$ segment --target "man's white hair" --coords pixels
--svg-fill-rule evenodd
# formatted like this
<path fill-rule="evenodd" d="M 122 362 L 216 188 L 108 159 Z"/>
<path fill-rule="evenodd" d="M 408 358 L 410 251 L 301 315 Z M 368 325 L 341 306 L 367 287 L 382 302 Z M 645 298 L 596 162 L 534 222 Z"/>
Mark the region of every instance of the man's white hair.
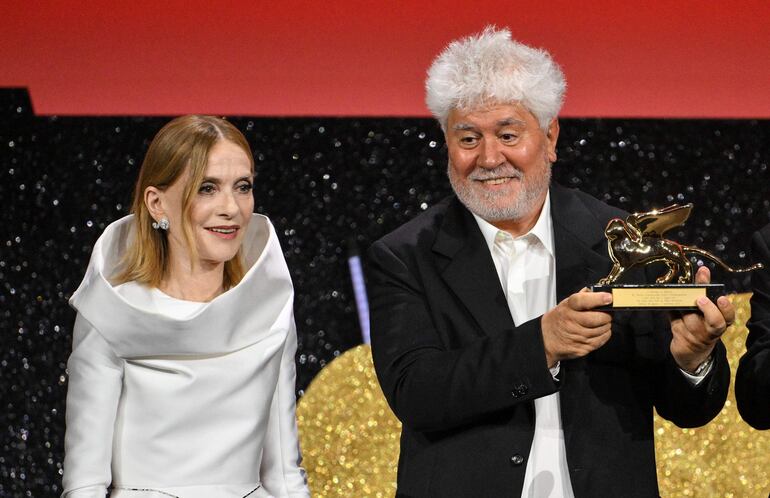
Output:
<path fill-rule="evenodd" d="M 542 129 L 546 129 L 552 119 L 556 117 L 563 103 L 566 84 L 562 71 L 545 50 L 533 48 L 511 39 L 510 31 L 506 29 L 497 30 L 494 26 L 487 26 L 481 33 L 454 41 L 436 58 L 428 71 L 426 82 L 426 105 L 445 131 L 448 117 L 452 109 L 470 110 L 490 104 L 520 103 L 534 115 Z"/>

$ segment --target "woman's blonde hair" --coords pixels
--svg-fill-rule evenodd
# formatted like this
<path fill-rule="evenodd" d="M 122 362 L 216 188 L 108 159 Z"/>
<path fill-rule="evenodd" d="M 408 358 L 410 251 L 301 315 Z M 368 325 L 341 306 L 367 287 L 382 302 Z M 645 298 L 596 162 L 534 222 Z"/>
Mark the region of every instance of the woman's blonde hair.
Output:
<path fill-rule="evenodd" d="M 169 246 L 166 231 L 153 229 L 151 225 L 153 221 L 144 200 L 145 190 L 151 186 L 164 190 L 187 172 L 188 178 L 183 194 L 182 209 L 183 216 L 182 228 L 192 264 L 197 261 L 197 249 L 190 222 L 192 204 L 204 177 L 209 153 L 216 143 L 226 140 L 242 148 L 251 162 L 252 173 L 254 168 L 252 152 L 243 134 L 226 120 L 212 116 L 186 115 L 175 119 L 166 124 L 156 135 L 150 145 L 141 167 L 134 191 L 131 211 L 134 215 L 135 237 L 129 245 L 117 276 L 112 280 L 115 285 L 133 280 L 157 288 L 168 271 Z M 242 278 L 245 272 L 240 248 L 235 257 L 225 263 L 223 285 L 227 289 L 237 284 Z"/>

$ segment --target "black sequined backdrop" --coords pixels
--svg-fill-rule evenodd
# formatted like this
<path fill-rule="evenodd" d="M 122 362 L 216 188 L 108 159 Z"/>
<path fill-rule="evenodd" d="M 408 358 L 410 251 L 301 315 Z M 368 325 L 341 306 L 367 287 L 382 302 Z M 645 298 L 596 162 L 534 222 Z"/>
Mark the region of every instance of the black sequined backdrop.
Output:
<path fill-rule="evenodd" d="M 74 118 L 34 117 L 25 90 L 0 89 L 0 198 L 2 202 L 0 230 L 0 496 L 54 497 L 60 492 L 66 384 L 65 364 L 69 351 L 74 314 L 66 302 L 83 276 L 94 241 L 107 224 L 126 214 L 133 182 L 151 137 L 168 119 L 125 117 Z M 270 216 L 276 226 L 296 288 L 296 314 L 299 336 L 298 395 L 327 362 L 361 341 L 346 260 L 346 242 L 352 235 L 363 248 L 448 194 L 442 134 L 431 119 L 291 118 L 254 119 L 240 117 L 231 119 L 253 145 L 258 176 L 255 187 L 256 209 Z M 693 218 L 674 238 L 709 249 L 735 265 L 746 265 L 749 234 L 769 221 L 770 121 L 564 119 L 553 177 L 565 185 L 577 187 L 631 212 L 678 202 L 695 202 Z M 721 274 L 735 291 L 745 283 Z"/>

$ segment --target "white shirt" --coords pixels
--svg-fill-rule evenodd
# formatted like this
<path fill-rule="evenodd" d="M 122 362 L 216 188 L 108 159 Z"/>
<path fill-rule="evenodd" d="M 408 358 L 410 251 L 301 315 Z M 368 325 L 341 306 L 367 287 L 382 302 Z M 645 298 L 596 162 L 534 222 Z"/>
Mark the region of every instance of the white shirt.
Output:
<path fill-rule="evenodd" d="M 514 238 L 508 233 L 500 230 L 474 214 L 475 218 L 488 245 L 514 322 L 516 326 L 542 315 L 556 306 L 556 287 L 553 228 L 550 213 L 550 193 L 546 199 L 537 222 L 527 234 Z M 535 399 L 535 430 L 525 473 L 522 497 L 562 497 L 574 497 L 567 464 L 563 430 L 561 421 L 559 392 Z M 551 369 L 552 376 L 558 374 L 559 364 Z"/>
<path fill-rule="evenodd" d="M 556 306 L 556 284 L 554 239 L 552 219 L 550 213 L 550 195 L 549 191 L 537 221 L 528 233 L 515 238 L 508 233 L 497 228 L 473 213 L 491 254 L 515 325 L 519 325 L 544 314 Z M 533 498 L 574 498 L 568 469 L 560 409 L 559 392 L 550 395 L 535 399 L 535 429 L 525 474 L 522 497 Z M 681 371 L 694 386 L 700 383 L 712 369 L 710 365 L 701 375 L 695 376 Z M 555 378 L 559 371 L 559 362 L 550 371 Z"/>

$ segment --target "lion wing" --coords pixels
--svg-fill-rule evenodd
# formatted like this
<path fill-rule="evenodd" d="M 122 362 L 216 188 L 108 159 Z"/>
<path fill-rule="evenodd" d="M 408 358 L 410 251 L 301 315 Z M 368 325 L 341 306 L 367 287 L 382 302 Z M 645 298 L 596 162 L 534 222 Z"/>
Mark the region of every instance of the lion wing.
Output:
<path fill-rule="evenodd" d="M 664 233 L 673 228 L 682 225 L 688 219 L 694 205 L 689 203 L 682 206 L 676 204 L 660 209 L 655 210 L 648 212 L 631 214 L 626 218 L 626 222 L 636 230 L 641 236 L 658 237 L 662 237 Z"/>

